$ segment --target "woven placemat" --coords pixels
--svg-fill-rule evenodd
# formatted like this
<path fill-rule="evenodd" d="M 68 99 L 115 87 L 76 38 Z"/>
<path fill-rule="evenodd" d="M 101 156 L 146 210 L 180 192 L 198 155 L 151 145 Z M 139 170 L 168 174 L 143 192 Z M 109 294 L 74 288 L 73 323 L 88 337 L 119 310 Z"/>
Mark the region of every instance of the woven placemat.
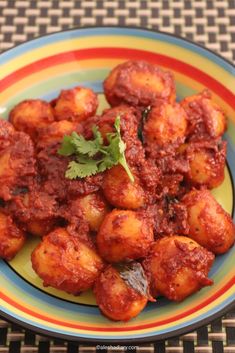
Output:
<path fill-rule="evenodd" d="M 192 1 L 172 0 L 110 0 L 106 1 L 98 0 L 54 0 L 50 1 L 46 0 L 35 1 L 25 0 L 18 1 L 10 0 L 0 0 L 0 52 L 22 42 L 44 34 L 80 26 L 107 25 L 121 25 L 146 27 L 180 35 L 203 45 L 210 49 L 219 53 L 226 59 L 235 62 L 235 0 L 196 0 Z M 179 353 L 183 352 L 188 353 L 194 352 L 201 353 L 235 353 L 235 309 L 222 318 L 189 334 L 171 339 L 150 344 L 144 344 L 132 346 L 106 345 L 86 345 L 47 338 L 9 323 L 4 320 L 0 320 L 0 353 L 59 353 L 128 352 L 151 353 L 156 352 Z"/>
<path fill-rule="evenodd" d="M 163 341 L 159 341 L 155 343 L 138 345 L 138 343 L 130 346 L 122 346 L 117 343 L 111 345 L 99 343 L 98 345 L 87 345 L 65 341 L 57 339 L 52 339 L 39 335 L 15 325 L 12 325 L 0 319 L 0 352 L 3 353 L 107 353 L 178 353 L 235 353 L 235 309 L 224 317 L 215 321 L 208 325 L 188 334 Z"/>
<path fill-rule="evenodd" d="M 18 1 L 10 0 L 0 0 L 0 50 L 5 50 L 21 42 L 32 38 L 36 36 L 77 26 L 104 25 L 120 25 L 139 26 L 151 28 L 177 34 L 204 45 L 213 50 L 218 52 L 227 59 L 235 61 L 235 0 L 164 0 L 160 1 L 156 0 L 73 0 L 54 0 L 50 1 L 46 0 L 35 1 L 25 0 Z"/>

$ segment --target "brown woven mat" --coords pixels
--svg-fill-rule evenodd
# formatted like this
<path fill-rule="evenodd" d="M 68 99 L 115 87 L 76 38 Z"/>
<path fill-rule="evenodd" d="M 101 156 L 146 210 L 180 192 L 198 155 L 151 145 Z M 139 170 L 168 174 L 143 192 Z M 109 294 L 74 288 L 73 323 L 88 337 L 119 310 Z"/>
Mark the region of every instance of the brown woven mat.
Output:
<path fill-rule="evenodd" d="M 27 0 L 15 1 L 0 0 L 0 52 L 36 36 L 77 26 L 106 25 L 121 25 L 140 26 L 164 31 L 177 34 L 186 37 L 219 53 L 225 58 L 235 62 L 235 0 L 184 0 L 109 0 L 105 1 L 99 0 L 50 0 L 33 1 Z M 230 312 L 224 317 L 189 334 L 164 341 L 159 341 L 155 343 L 131 346 L 107 345 L 86 345 L 47 338 L 6 322 L 5 320 L 0 320 L 0 353 L 65 353 L 113 352 L 151 353 L 156 352 L 179 353 L 183 352 L 188 353 L 196 352 L 205 353 L 235 353 L 235 310 Z"/>
<path fill-rule="evenodd" d="M 30 331 L 22 329 L 21 327 L 7 323 L 6 321 L 0 320 L 0 353 L 107 353 L 111 352 L 114 353 L 131 353 L 190 353 L 235 353 L 235 309 L 221 319 L 212 322 L 210 325 L 202 327 L 198 330 L 182 336 L 150 344 L 143 344 L 139 345 L 137 344 L 129 346 L 122 346 L 117 343 L 111 345 L 99 343 L 99 345 L 87 345 L 76 343 L 68 342 L 56 339 L 50 339 L 46 337 L 38 335 Z"/>

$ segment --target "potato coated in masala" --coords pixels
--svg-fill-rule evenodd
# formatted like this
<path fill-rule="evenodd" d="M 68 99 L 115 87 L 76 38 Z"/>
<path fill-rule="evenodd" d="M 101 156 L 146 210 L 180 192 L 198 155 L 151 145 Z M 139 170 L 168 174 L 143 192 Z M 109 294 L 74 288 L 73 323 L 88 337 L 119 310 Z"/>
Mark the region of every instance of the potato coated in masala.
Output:
<path fill-rule="evenodd" d="M 80 124 L 66 120 L 62 120 L 60 121 L 56 121 L 49 125 L 38 130 L 38 135 L 37 148 L 40 149 L 44 148 L 54 143 L 61 142 L 62 142 L 63 138 L 65 135 L 69 135 L 73 132 L 81 133 L 82 129 L 80 125 Z"/>
<path fill-rule="evenodd" d="M 205 186 L 210 189 L 214 188 L 218 186 L 223 182 L 224 178 L 224 172 L 226 160 L 226 142 L 219 139 L 217 140 L 192 142 L 184 146 L 189 164 L 189 170 L 186 174 L 186 179 L 188 183 L 196 187 L 201 186 Z"/>
<path fill-rule="evenodd" d="M 57 228 L 52 232 L 45 236 L 42 241 L 34 250 L 31 257 L 33 268 L 35 271 L 43 281 L 44 286 L 51 286 L 55 288 L 60 289 L 72 294 L 76 295 L 92 287 L 96 279 L 103 268 L 104 265 L 102 260 L 98 254 L 94 250 L 80 240 L 78 236 L 72 236 L 63 228 Z"/>
<path fill-rule="evenodd" d="M 137 176 L 134 176 L 135 178 L 134 182 L 132 182 L 124 169 L 121 165 L 118 165 L 113 167 L 107 171 L 104 178 L 103 189 L 104 194 L 106 198 L 113 206 L 126 209 L 137 209 L 141 207 L 145 204 L 145 193 L 138 180 Z"/>
<path fill-rule="evenodd" d="M 171 102 L 175 102 L 175 87 L 173 77 L 171 73 L 163 70 L 157 66 L 144 61 L 127 61 L 115 67 L 110 73 L 104 82 L 104 91 L 107 101 L 113 106 L 115 106 L 124 103 L 135 106 L 146 107 L 155 103 L 160 100 L 165 100 Z"/>
<path fill-rule="evenodd" d="M 144 267 L 149 277 L 153 296 L 162 295 L 171 300 L 177 301 L 181 301 L 188 296 L 206 286 L 213 284 L 213 281 L 208 278 L 208 273 L 213 263 L 214 255 L 206 249 L 202 247 L 192 239 L 182 236 L 175 236 L 164 237 L 158 240 L 153 244 L 149 255 L 143 262 Z"/>
<path fill-rule="evenodd" d="M 113 263 L 131 260 L 141 258 L 147 255 L 149 248 L 153 241 L 153 231 L 152 226 L 144 215 L 139 212 L 128 210 L 121 210 L 115 209 L 106 216 L 100 227 L 97 237 L 97 244 L 100 255 L 107 261 Z"/>
<path fill-rule="evenodd" d="M 88 195 L 77 198 L 71 201 L 69 205 L 69 212 L 72 217 L 80 218 L 87 222 L 91 231 L 99 231 L 100 226 L 109 210 L 109 206 L 104 198 L 101 193 L 92 193 Z"/>
<path fill-rule="evenodd" d="M 20 250 L 23 246 L 25 242 L 26 238 L 24 232 L 21 231 L 13 221 L 11 216 L 7 215 L 3 214 L 5 213 L 0 212 L 0 258 L 2 258 L 6 260 L 11 260 Z"/>
<path fill-rule="evenodd" d="M 189 236 L 190 237 L 209 250 L 216 254 L 221 254 L 226 252 L 234 244 L 235 238 L 235 228 L 232 220 L 229 214 L 225 211 L 208 190 L 193 190 L 184 196 L 182 202 L 186 205 L 188 213 L 188 222 L 190 227 Z"/>
<path fill-rule="evenodd" d="M 7 201 L 13 198 L 15 194 L 17 194 L 21 188 L 30 187 L 33 178 L 36 174 L 35 164 L 36 162 L 34 154 L 34 147 L 32 141 L 28 135 L 22 132 L 17 131 L 11 134 L 6 133 L 5 138 L 1 136 L 2 124 L 0 124 L 0 186 L 1 184 L 0 192 L 0 196 L 3 200 Z"/>
<path fill-rule="evenodd" d="M 57 203 L 54 198 L 43 191 L 39 190 L 35 189 L 18 195 L 14 197 L 14 198 L 6 207 L 10 213 L 14 216 L 21 228 L 25 231 L 37 236 L 41 236 L 45 235 L 51 231 L 55 227 L 57 219 L 58 213 L 57 214 L 58 207 Z"/>
<path fill-rule="evenodd" d="M 55 101 L 54 109 L 54 113 L 57 120 L 67 120 L 75 122 L 80 122 L 95 114 L 96 110 L 98 106 L 98 101 L 97 96 L 91 89 L 83 87 L 76 87 L 66 90 L 62 90 L 59 96 Z"/>
<path fill-rule="evenodd" d="M 38 128 L 45 127 L 52 123 L 55 119 L 53 113 L 51 105 L 47 102 L 42 100 L 36 99 L 32 99 L 23 101 L 16 105 L 10 113 L 10 121 L 14 126 L 16 130 L 22 131 L 28 134 L 33 140 L 37 140 Z"/>
<path fill-rule="evenodd" d="M 205 138 L 217 138 L 221 136 L 225 131 L 227 127 L 227 123 L 225 115 L 223 111 L 219 105 L 212 100 L 211 94 L 208 90 L 204 90 L 204 91 L 198 94 L 191 96 L 187 97 L 181 102 L 181 106 L 184 108 L 189 120 L 188 134 L 191 140 L 201 140 Z"/>
<path fill-rule="evenodd" d="M 93 135 L 92 128 L 95 124 L 97 126 L 106 144 L 108 142 L 106 136 L 107 133 L 111 133 L 115 132 L 114 122 L 119 115 L 121 122 L 121 126 L 120 126 L 122 138 L 126 141 L 127 138 L 133 137 L 137 138 L 138 126 L 138 121 L 140 118 L 140 113 L 133 107 L 122 104 L 122 105 L 111 108 L 104 110 L 102 116 L 95 116 L 88 119 L 82 124 L 84 129 L 84 135 L 90 139 Z"/>
<path fill-rule="evenodd" d="M 97 303 L 102 313 L 107 317 L 115 321 L 127 321 L 138 315 L 142 311 L 146 305 L 148 300 L 145 296 L 141 294 L 131 287 L 121 278 L 119 273 L 116 269 L 109 265 L 99 276 L 95 283 L 94 291 Z"/>
<path fill-rule="evenodd" d="M 157 105 L 152 108 L 148 115 L 146 123 L 144 125 L 144 135 L 147 142 L 152 142 L 156 145 L 161 147 L 166 146 L 169 144 L 174 143 L 178 140 L 183 142 L 186 136 L 187 126 L 187 116 L 183 108 L 177 103 L 171 104 L 167 102 L 162 103 Z"/>

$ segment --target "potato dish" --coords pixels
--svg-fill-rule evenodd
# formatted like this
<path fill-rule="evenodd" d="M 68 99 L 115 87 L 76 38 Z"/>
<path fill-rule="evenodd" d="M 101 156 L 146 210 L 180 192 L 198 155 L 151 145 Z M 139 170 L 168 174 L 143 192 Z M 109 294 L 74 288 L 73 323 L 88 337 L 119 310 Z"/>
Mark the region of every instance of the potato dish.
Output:
<path fill-rule="evenodd" d="M 35 99 L 28 99 L 17 104 L 10 112 L 8 121 L 0 119 L 0 257 L 8 261 L 18 254 L 29 237 L 41 237 L 40 242 L 31 254 L 32 268 L 42 280 L 43 284 L 76 295 L 92 288 L 101 312 L 109 319 L 127 321 L 138 315 L 150 301 L 154 302 L 163 296 L 170 300 L 178 302 L 213 282 L 208 276 L 215 257 L 226 252 L 233 246 L 235 239 L 235 229 L 231 218 L 209 191 L 223 183 L 226 160 L 226 143 L 222 138 L 227 126 L 225 114 L 207 89 L 177 102 L 174 76 L 157 66 L 143 61 L 129 61 L 120 64 L 111 71 L 103 83 L 105 97 L 110 107 L 97 116 L 98 96 L 89 88 L 79 86 L 64 90 L 51 102 Z"/>

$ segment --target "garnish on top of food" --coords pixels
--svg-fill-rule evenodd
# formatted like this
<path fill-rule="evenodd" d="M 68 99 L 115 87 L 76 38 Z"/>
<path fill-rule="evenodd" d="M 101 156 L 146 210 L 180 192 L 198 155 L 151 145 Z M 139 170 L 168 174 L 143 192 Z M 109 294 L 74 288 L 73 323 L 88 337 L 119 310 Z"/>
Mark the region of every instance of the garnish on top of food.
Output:
<path fill-rule="evenodd" d="M 75 155 L 75 160 L 69 162 L 65 176 L 69 179 L 84 178 L 104 171 L 118 164 L 122 165 L 132 182 L 134 182 L 134 177 L 130 170 L 125 157 L 125 153 L 126 146 L 121 137 L 120 130 L 120 117 L 118 116 L 115 120 L 114 125 L 116 132 L 106 134 L 106 138 L 109 144 L 105 146 L 103 138 L 97 126 L 93 126 L 92 130 L 94 138 L 93 140 L 86 140 L 82 135 L 78 135 L 75 131 L 69 136 L 64 136 L 62 144 L 58 152 L 60 155 L 67 156 Z"/>

